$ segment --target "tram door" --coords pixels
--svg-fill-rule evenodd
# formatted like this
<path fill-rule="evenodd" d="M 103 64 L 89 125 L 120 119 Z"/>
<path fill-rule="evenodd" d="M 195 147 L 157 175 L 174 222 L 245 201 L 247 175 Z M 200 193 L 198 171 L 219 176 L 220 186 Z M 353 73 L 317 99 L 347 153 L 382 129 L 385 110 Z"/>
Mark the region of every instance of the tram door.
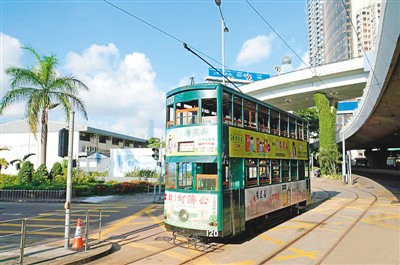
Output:
<path fill-rule="evenodd" d="M 231 221 L 232 235 L 235 235 L 245 230 L 245 222 L 244 191 L 244 187 L 243 178 L 244 174 L 243 169 L 244 171 L 244 159 L 230 159 L 230 174 L 229 178 L 230 184 L 230 189 Z"/>

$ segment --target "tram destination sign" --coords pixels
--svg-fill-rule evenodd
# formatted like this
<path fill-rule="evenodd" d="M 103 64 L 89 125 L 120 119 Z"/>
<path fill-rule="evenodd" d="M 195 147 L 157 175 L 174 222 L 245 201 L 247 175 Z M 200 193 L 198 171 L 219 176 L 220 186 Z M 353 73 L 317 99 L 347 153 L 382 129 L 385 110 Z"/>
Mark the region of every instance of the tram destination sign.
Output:
<path fill-rule="evenodd" d="M 239 71 L 235 70 L 225 69 L 225 73 L 224 73 L 227 78 L 235 80 L 244 80 L 252 82 L 257 81 L 258 81 L 270 78 L 269 74 L 258 73 L 243 71 Z M 211 68 L 209 68 L 209 70 L 208 75 L 211 77 L 222 78 L 221 74 L 216 71 L 215 69 Z M 222 74 L 222 69 L 217 68 L 217 70 L 221 72 Z"/>

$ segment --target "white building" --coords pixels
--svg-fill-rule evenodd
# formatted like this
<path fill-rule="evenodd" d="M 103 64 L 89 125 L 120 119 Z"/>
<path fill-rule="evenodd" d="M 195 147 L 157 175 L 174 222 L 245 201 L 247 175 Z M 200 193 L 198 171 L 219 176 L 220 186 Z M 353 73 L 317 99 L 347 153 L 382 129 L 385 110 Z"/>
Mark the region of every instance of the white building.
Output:
<path fill-rule="evenodd" d="M 110 156 L 110 149 L 115 148 L 137 148 L 146 147 L 146 140 L 126 135 L 116 133 L 91 127 L 84 125 L 80 125 L 74 124 L 74 130 L 73 153 L 73 159 L 77 159 L 89 156 L 97 152 L 106 156 Z M 0 125 L 0 147 L 8 146 L 11 151 L 1 151 L 0 156 L 8 161 L 23 158 L 26 154 L 35 153 L 28 160 L 33 163 L 36 169 L 40 163 L 40 132 L 37 133 L 37 140 L 30 131 L 29 126 L 26 120 L 21 120 Z M 68 128 L 67 122 L 55 122 L 49 121 L 48 128 L 47 159 L 46 165 L 49 171 L 56 162 L 60 162 L 64 159 L 58 156 L 58 151 L 59 131 L 63 128 Z M 7 170 L 2 170 L 2 173 L 13 174 L 17 173 L 15 167 L 10 165 Z"/>

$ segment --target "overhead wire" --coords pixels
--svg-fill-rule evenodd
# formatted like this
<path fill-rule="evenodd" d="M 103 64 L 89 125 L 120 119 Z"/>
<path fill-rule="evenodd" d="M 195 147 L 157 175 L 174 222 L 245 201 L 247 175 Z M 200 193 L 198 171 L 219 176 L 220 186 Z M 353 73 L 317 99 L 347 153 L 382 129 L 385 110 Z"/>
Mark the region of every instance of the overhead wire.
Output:
<path fill-rule="evenodd" d="M 119 6 L 116 5 L 107 0 L 102 0 L 106 3 L 111 6 L 132 17 L 146 25 L 156 30 L 182 44 L 182 45 L 186 44 L 189 47 L 207 58 L 220 65 L 222 65 L 223 64 L 219 62 L 213 58 L 204 53 L 195 47 L 186 43 L 186 42 L 175 36 L 156 26 L 135 15 Z"/>
<path fill-rule="evenodd" d="M 327 86 L 310 66 L 308 66 L 307 62 L 306 64 L 303 60 L 294 50 L 289 44 L 275 29 L 254 6 L 247 0 L 245 1 L 261 19 L 261 20 L 265 22 L 268 26 L 279 38 L 293 53 L 306 67 L 306 68 L 310 70 L 321 83 L 322 84 L 324 85 L 329 92 L 331 96 L 335 97 L 335 95 L 333 91 Z"/>

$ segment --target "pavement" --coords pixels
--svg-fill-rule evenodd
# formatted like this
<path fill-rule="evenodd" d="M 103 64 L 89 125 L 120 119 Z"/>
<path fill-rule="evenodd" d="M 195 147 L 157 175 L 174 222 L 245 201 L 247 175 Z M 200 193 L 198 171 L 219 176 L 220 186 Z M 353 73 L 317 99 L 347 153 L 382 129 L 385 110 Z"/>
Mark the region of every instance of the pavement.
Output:
<path fill-rule="evenodd" d="M 102 241 L 89 239 L 87 250 L 75 250 L 71 248 L 64 249 L 64 240 L 57 241 L 34 246 L 27 246 L 24 250 L 24 254 L 23 263 L 19 261 L 20 250 L 16 249 L 0 253 L 0 264 L 5 265 L 18 264 L 61 264 L 66 265 L 85 264 L 112 253 L 115 244 L 107 239 Z M 142 194 L 138 194 L 126 196 L 100 196 L 76 198 L 72 198 L 73 203 L 78 203 L 99 204 L 115 202 L 125 202 L 145 205 L 147 204 L 162 203 L 164 200 L 158 200 L 158 193 L 155 197 L 153 193 L 144 193 Z M 72 246 L 73 239 L 71 239 L 70 243 Z M 105 227 L 103 227 L 103 231 L 109 227 Z"/>
<path fill-rule="evenodd" d="M 85 264 L 105 256 L 113 252 L 113 247 L 119 247 L 114 243 L 108 240 L 100 241 L 93 240 L 88 242 L 89 248 L 86 250 L 77 251 L 72 249 L 64 249 L 64 240 L 60 241 L 33 247 L 27 247 L 25 250 L 23 264 L 70 264 Z M 162 203 L 162 200 L 154 200 L 156 197 L 152 194 L 141 194 L 143 195 L 123 196 L 110 196 L 83 198 L 79 199 L 80 202 L 93 203 L 108 203 L 115 200 L 122 200 L 135 201 L 135 203 L 147 204 Z M 380 189 L 384 192 L 387 189 L 378 183 L 369 179 L 353 174 L 355 183 L 352 187 L 355 188 L 368 188 L 372 187 L 376 189 Z M 19 249 L 1 253 L 0 259 L 0 263 L 5 265 L 14 264 L 21 264 L 18 259 L 19 255 Z M 343 182 L 339 181 L 312 177 L 312 183 L 321 185 L 322 184 L 326 187 L 332 187 L 344 186 Z M 395 197 L 391 192 L 387 198 L 390 203 L 399 203 L 399 192 Z M 118 229 L 113 233 L 118 235 Z M 345 186 L 351 187 L 349 184 Z"/>

